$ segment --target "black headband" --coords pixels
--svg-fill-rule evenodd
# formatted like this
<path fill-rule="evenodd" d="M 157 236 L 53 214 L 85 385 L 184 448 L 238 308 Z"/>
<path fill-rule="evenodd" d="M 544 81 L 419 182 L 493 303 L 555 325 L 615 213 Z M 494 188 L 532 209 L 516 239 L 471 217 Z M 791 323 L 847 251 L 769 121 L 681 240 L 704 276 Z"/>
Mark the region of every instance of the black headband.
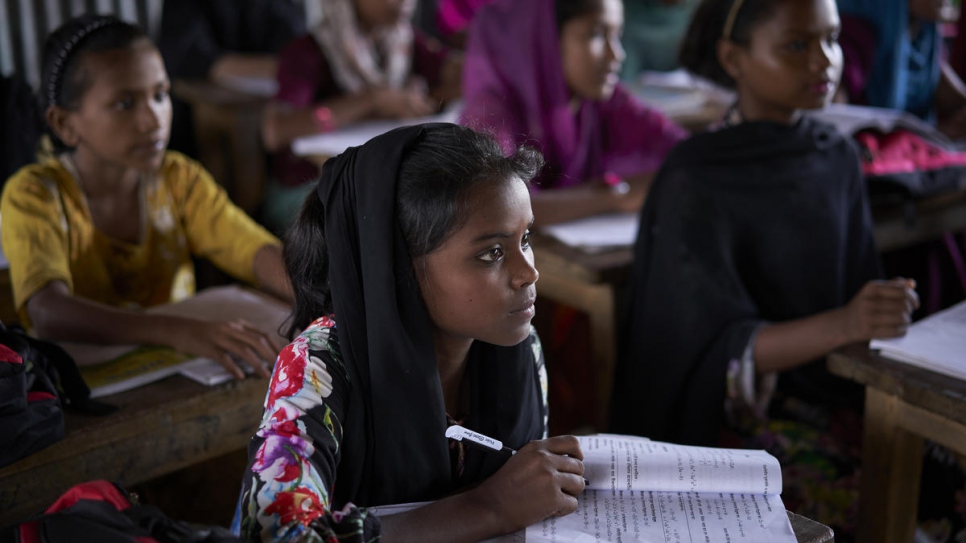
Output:
<path fill-rule="evenodd" d="M 48 106 L 57 105 L 58 101 L 57 99 L 61 88 L 61 81 L 64 69 L 69 59 L 82 41 L 101 29 L 116 24 L 125 24 L 121 21 L 113 17 L 104 17 L 95 20 L 79 30 L 76 34 L 71 37 L 60 51 L 53 63 L 50 74 L 47 91 Z"/>

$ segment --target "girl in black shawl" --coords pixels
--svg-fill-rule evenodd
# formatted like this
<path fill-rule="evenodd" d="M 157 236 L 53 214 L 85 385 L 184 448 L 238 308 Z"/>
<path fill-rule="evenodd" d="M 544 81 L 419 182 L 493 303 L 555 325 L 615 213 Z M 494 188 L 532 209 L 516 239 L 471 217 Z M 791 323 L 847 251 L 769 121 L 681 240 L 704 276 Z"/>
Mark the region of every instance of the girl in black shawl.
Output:
<path fill-rule="evenodd" d="M 302 334 L 281 353 L 275 367 L 261 426 L 249 447 L 250 468 L 244 479 L 241 528 L 248 539 L 266 541 L 371 541 L 381 534 L 394 540 L 475 541 L 516 530 L 555 514 L 567 514 L 577 506 L 574 496 L 583 490 L 581 452 L 573 436 L 546 439 L 546 377 L 539 342 L 531 326 L 537 276 L 527 236 L 533 219 L 526 184 L 543 164 L 538 152 L 523 148 L 507 159 L 494 139 L 455 125 L 439 124 L 397 129 L 326 162 L 316 192 L 308 197 L 284 247 L 296 297 L 293 330 Z M 520 451 L 512 457 L 470 449 L 444 438 L 446 427 L 456 421 Z M 361 507 L 438 499 L 414 511 L 378 520 Z"/>
<path fill-rule="evenodd" d="M 829 414 L 844 406 L 861 407 L 861 388 L 829 374 L 822 359 L 831 351 L 849 343 L 902 335 L 918 302 L 910 280 L 881 281 L 864 184 L 856 151 L 836 130 L 801 113 L 826 105 L 840 77 L 842 59 L 837 40 L 839 21 L 834 0 L 705 0 L 696 12 L 682 50 L 682 62 L 688 69 L 737 90 L 737 101 L 719 128 L 684 141 L 669 154 L 643 207 L 630 290 L 630 305 L 621 337 L 611 411 L 612 431 L 689 444 L 737 444 L 719 441 L 726 413 L 764 415 L 770 406 L 772 419 L 791 418 L 825 431 Z M 787 484 L 784 497 L 791 510 L 800 504 Z M 788 469 L 790 458 L 771 448 Z M 777 374 L 777 401 L 769 402 Z M 764 448 L 769 443 L 743 443 Z"/>

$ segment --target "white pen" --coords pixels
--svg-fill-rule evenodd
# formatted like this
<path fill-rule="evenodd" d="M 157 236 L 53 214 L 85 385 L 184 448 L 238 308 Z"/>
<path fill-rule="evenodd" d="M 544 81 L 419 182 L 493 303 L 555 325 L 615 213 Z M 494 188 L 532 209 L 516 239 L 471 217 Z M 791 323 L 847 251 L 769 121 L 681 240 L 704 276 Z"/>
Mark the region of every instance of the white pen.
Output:
<path fill-rule="evenodd" d="M 512 455 L 517 454 L 515 450 L 509 447 L 503 445 L 501 441 L 467 429 L 459 425 L 453 425 L 446 428 L 445 437 L 459 441 L 464 441 L 464 439 L 470 444 L 477 445 L 486 450 L 493 452 L 504 452 Z"/>

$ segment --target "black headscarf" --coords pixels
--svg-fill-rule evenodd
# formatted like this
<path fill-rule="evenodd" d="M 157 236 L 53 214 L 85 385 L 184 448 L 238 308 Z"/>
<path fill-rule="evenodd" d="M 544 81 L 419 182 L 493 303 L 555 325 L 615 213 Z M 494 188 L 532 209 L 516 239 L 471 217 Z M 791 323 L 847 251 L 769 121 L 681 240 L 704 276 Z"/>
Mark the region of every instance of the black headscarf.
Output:
<path fill-rule="evenodd" d="M 435 499 L 462 486 L 488 477 L 506 461 L 504 456 L 468 450 L 462 479 L 454 480 L 445 430 L 447 423 L 430 322 L 414 276 L 411 258 L 396 220 L 396 184 L 402 159 L 427 131 L 453 129 L 453 125 L 433 124 L 400 128 L 384 134 L 325 163 L 317 192 L 325 208 L 325 235 L 329 258 L 329 275 L 339 343 L 352 386 L 343 427 L 342 448 L 332 506 L 340 507 L 349 501 L 364 506 Z M 471 349 L 467 373 L 471 406 L 466 426 L 496 438 L 515 448 L 543 435 L 545 415 L 532 351 L 528 341 L 513 347 L 499 347 L 476 341 Z"/>
<path fill-rule="evenodd" d="M 728 361 L 740 358 L 755 330 L 764 323 L 797 319 L 845 305 L 865 282 L 880 275 L 863 177 L 855 148 L 831 126 L 806 117 L 793 126 L 764 122 L 749 122 L 690 138 L 672 151 L 657 177 L 642 212 L 630 288 L 628 316 L 621 334 L 611 408 L 611 430 L 682 443 L 715 445 L 723 415 Z M 861 403 L 861 389 L 829 374 L 820 360 L 781 374 L 778 389 L 814 404 Z"/>

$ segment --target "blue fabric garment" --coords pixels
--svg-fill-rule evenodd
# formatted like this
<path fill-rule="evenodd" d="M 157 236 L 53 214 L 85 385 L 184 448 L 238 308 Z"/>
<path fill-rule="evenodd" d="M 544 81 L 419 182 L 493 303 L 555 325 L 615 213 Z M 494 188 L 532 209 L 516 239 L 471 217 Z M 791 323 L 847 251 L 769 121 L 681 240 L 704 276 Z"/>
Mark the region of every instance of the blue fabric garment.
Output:
<path fill-rule="evenodd" d="M 870 22 L 875 29 L 877 36 L 873 69 L 866 86 L 866 97 L 869 105 L 908 111 L 926 119 L 932 118 L 934 97 L 940 75 L 940 35 L 937 22 L 922 22 L 917 36 L 910 38 L 908 30 L 908 0 L 837 0 L 840 14 L 860 17 Z"/>

